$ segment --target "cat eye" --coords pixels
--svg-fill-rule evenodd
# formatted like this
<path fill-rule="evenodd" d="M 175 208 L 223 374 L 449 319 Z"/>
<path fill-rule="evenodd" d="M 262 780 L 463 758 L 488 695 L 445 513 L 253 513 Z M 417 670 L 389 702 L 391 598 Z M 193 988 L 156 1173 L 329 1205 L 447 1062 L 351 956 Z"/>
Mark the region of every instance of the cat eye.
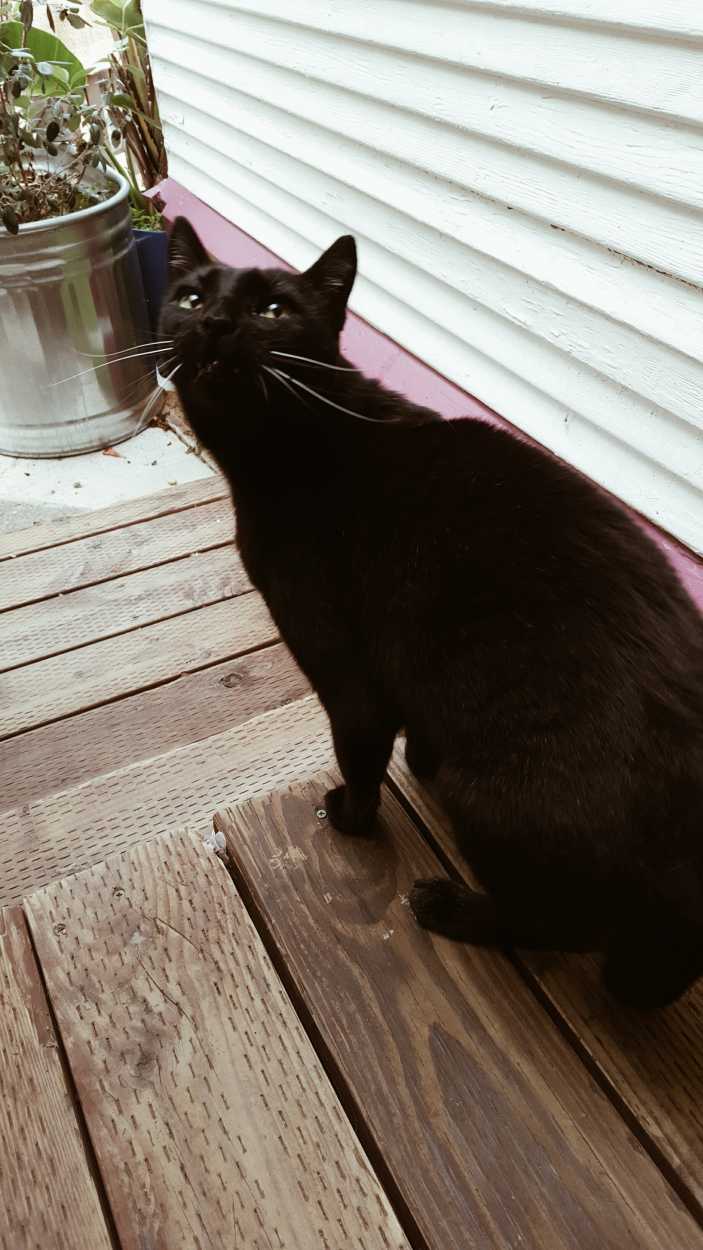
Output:
<path fill-rule="evenodd" d="M 271 319 L 276 319 L 286 314 L 287 310 L 284 304 L 277 302 L 272 302 L 257 310 L 257 315 L 264 318 Z"/>
<path fill-rule="evenodd" d="M 202 305 L 203 301 L 202 297 L 197 292 L 189 292 L 181 297 L 178 301 L 178 306 L 182 309 L 188 311 L 196 309 Z"/>

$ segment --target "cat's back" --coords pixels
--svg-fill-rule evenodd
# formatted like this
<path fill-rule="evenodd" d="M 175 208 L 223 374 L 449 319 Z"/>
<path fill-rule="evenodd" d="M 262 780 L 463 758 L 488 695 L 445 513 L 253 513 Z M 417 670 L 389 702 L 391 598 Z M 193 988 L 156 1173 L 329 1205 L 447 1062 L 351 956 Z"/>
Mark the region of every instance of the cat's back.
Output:
<path fill-rule="evenodd" d="M 384 432 L 377 499 L 386 516 L 391 556 L 402 567 L 401 545 L 412 548 L 415 567 L 420 552 L 425 554 L 423 566 L 434 595 L 458 597 L 469 582 L 490 609 L 490 601 L 520 606 L 519 618 L 543 625 L 577 622 L 580 630 L 599 627 L 621 637 L 637 638 L 662 653 L 673 647 L 684 648 L 690 664 L 703 659 L 703 621 L 663 553 L 623 506 L 574 469 L 542 449 L 486 421 L 466 417 L 399 431 L 397 443 Z"/>

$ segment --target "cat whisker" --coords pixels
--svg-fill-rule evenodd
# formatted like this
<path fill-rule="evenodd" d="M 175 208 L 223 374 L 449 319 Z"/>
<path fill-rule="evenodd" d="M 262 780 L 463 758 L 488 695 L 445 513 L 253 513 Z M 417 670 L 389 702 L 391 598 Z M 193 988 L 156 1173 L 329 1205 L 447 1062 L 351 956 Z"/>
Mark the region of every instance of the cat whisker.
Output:
<path fill-rule="evenodd" d="M 152 365 L 148 371 L 142 377 L 154 376 L 154 370 L 159 371 L 163 373 L 176 363 L 178 359 L 177 355 L 173 354 L 167 361 Z"/>
<path fill-rule="evenodd" d="M 359 372 L 356 368 L 348 366 L 338 366 L 291 353 L 272 350 L 270 354 L 280 357 L 291 360 L 297 361 L 332 371 L 353 372 Z"/>
<path fill-rule="evenodd" d="M 176 363 L 178 357 L 174 357 L 162 367 L 157 365 L 157 389 L 167 390 L 171 389 L 175 389 L 171 384 L 174 376 L 182 366 L 183 362 Z M 170 373 L 166 373 L 165 370 L 170 368 L 175 364 Z"/>
<path fill-rule="evenodd" d="M 304 398 L 290 385 L 291 379 L 281 371 L 267 366 L 263 366 L 266 371 L 288 389 L 296 400 L 303 403 L 309 408 L 310 406 Z"/>
<path fill-rule="evenodd" d="M 141 428 L 143 429 L 152 413 L 153 409 L 158 398 L 161 393 L 162 388 L 157 384 L 146 398 L 146 402 L 141 414 Z"/>
<path fill-rule="evenodd" d="M 129 384 L 124 393 L 125 400 L 129 400 L 137 395 L 141 387 L 148 383 L 150 390 L 153 384 L 154 374 L 153 369 L 139 377 Z"/>
<path fill-rule="evenodd" d="M 145 405 L 141 415 L 141 426 L 144 427 L 151 414 L 160 394 L 166 389 L 162 382 L 170 382 L 182 365 L 180 361 L 169 374 L 165 376 L 156 385 L 146 398 Z"/>
<path fill-rule="evenodd" d="M 317 399 L 331 407 L 366 422 L 384 424 L 390 424 L 390 422 L 370 417 L 364 415 L 349 409 L 331 400 L 313 389 L 299 379 L 291 375 L 285 375 L 279 371 L 275 371 L 277 376 L 286 377 L 296 387 L 301 388 Z"/>
<path fill-rule="evenodd" d="M 258 381 L 260 382 L 267 404 L 269 401 L 269 394 L 265 378 L 260 373 L 258 376 Z"/>
<path fill-rule="evenodd" d="M 90 352 L 76 351 L 76 354 L 87 358 L 108 360 L 115 357 L 134 351 L 140 351 L 161 346 L 169 346 L 173 344 L 174 339 L 165 339 L 137 344 L 112 352 Z"/>
<path fill-rule="evenodd" d="M 95 372 L 101 369 L 125 362 L 161 355 L 170 350 L 166 347 L 162 347 L 157 349 L 131 353 L 105 362 L 74 374 L 68 377 L 52 383 L 48 384 L 49 389 Z"/>

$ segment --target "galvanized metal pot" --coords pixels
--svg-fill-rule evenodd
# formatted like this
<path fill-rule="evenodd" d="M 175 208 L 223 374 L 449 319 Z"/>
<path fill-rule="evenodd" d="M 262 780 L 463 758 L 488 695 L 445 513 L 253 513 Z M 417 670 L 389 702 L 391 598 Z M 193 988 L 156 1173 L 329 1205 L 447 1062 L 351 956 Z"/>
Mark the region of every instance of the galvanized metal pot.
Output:
<path fill-rule="evenodd" d="M 65 216 L 23 225 L 15 237 L 0 230 L 0 452 L 23 456 L 61 456 L 107 447 L 137 432 L 144 419 L 145 400 L 154 384 L 154 357 L 120 361 L 118 355 L 151 338 L 139 264 L 129 213 L 127 184 L 117 173 L 108 174 L 116 189 L 110 199 Z M 118 363 L 103 365 L 113 355 Z"/>

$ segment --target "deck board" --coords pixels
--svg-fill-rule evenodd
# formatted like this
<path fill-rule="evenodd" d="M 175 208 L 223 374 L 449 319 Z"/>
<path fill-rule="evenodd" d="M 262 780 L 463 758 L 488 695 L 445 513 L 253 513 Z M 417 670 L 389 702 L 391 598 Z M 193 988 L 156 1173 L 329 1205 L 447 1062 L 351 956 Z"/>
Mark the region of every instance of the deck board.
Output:
<path fill-rule="evenodd" d="M 252 592 L 116 636 L 4 673 L 1 679 L 0 738 L 58 719 L 168 680 L 178 673 L 186 673 L 266 645 L 277 639 L 277 632 L 261 597 Z"/>
<path fill-rule="evenodd" d="M 105 1222 L 96 1186 L 88 1165 L 78 1121 L 63 1069 L 54 1028 L 22 911 L 17 907 L 0 915 L 0 1250 L 111 1250 L 112 1242 Z"/>
<path fill-rule="evenodd" d="M 328 1250 L 411 1250 L 222 863 L 197 840 L 184 834 L 150 843 L 30 898 L 25 906 L 105 1184 L 123 1250 L 165 1249 Z"/>
<path fill-rule="evenodd" d="M 536 986 L 546 993 L 558 1015 L 591 1058 L 615 1099 L 625 1104 L 641 1136 L 674 1177 L 689 1206 L 703 1216 L 703 983 L 699 983 L 679 1002 L 665 1011 L 650 1013 L 628 1011 L 609 998 L 600 982 L 599 963 L 593 956 L 582 956 L 518 952 L 518 960 Z M 454 867 L 466 880 L 475 881 L 456 847 L 446 815 L 431 794 L 411 775 L 398 748 L 391 766 L 391 777 Z"/>
<path fill-rule="evenodd" d="M 221 474 L 206 478 L 113 505 L 106 508 L 74 514 L 38 525 L 0 535 L 0 560 L 11 559 L 27 553 L 57 547 L 63 543 L 112 530 L 117 528 L 195 507 L 201 504 L 230 497 L 228 485 Z"/>
<path fill-rule="evenodd" d="M 647 1015 L 625 1011 L 607 997 L 601 982 L 599 964 L 593 957 L 551 955 L 540 958 L 524 953 L 523 960 L 560 1014 L 568 1023 L 618 1097 L 623 1100 L 644 1133 L 672 1169 L 703 1215 L 703 986 L 699 983 L 680 1001 L 665 1011 Z"/>
<path fill-rule="evenodd" d="M 81 1072 L 84 1111 L 101 1123 L 102 1165 L 122 1168 L 117 1212 L 126 1247 L 227 1245 L 230 1250 L 377 1249 L 362 1221 L 356 1238 L 327 1239 L 326 1223 L 292 1241 L 272 1239 L 268 1211 L 288 1221 L 290 1193 L 271 1181 L 272 1155 L 246 1156 L 256 1182 L 245 1192 L 233 1158 L 214 1185 L 210 1160 L 187 1130 L 191 1106 L 181 1082 L 176 1125 L 171 1075 L 196 1053 L 184 1013 L 197 986 L 196 1024 L 231 1055 L 249 1026 L 248 965 L 229 969 L 244 1005 L 226 1025 L 210 1011 L 216 978 L 182 938 L 197 911 L 201 864 L 189 861 L 189 895 L 171 898 L 171 864 L 157 867 L 166 835 L 186 826 L 205 835 L 215 809 L 239 799 L 229 832 L 239 883 L 400 1214 L 416 1250 L 700 1250 L 703 1242 L 703 989 L 655 1017 L 622 1013 L 605 997 L 590 959 L 471 951 L 418 931 L 402 898 L 415 875 L 438 871 L 422 825 L 453 855 L 442 812 L 394 758 L 394 791 L 417 810 L 410 820 L 386 797 L 390 844 L 344 840 L 322 828 L 315 814 L 325 778 L 303 787 L 300 780 L 333 765 L 327 718 L 282 643 L 260 596 L 249 589 L 231 541 L 234 523 L 225 482 L 215 478 L 0 539 L 0 664 L 12 665 L 0 679 L 0 905 L 47 886 L 83 924 L 91 910 L 102 935 L 106 996 L 94 990 L 83 938 L 81 986 L 68 989 L 68 1013 L 87 989 L 104 1013 L 122 1009 L 123 973 L 135 951 L 114 941 L 124 903 L 102 898 L 72 877 L 116 852 L 130 852 L 135 888 L 149 890 L 177 929 L 149 928 L 149 943 L 167 978 L 183 972 L 168 1003 L 144 977 L 133 990 L 148 1028 L 131 1013 L 132 1049 L 104 1033 L 102 1053 L 135 1106 L 143 1168 L 132 1176 L 136 1207 L 126 1209 L 129 1126 L 118 1110 L 119 1135 L 111 1142 L 104 1110 L 116 1091 L 91 1080 L 93 1056 Z M 22 1019 L 31 1088 L 10 1085 L 10 1120 L 0 1111 L 0 1204 L 28 1219 L 28 1250 L 116 1248 L 102 1216 L 88 1142 L 79 1132 L 27 934 L 15 910 L 12 929 L 0 934 L 0 1058 L 17 1053 L 17 1019 Z M 54 1188 L 65 1246 L 50 1223 L 52 1199 L 37 1201 L 67 1122 L 75 1169 Z M 67 968 L 43 910 L 45 973 L 61 999 Z M 159 1001 L 168 1028 L 177 1032 L 176 1058 L 167 1070 L 151 1065 L 160 1044 Z M 214 1149 L 230 1150 L 210 1105 L 201 1100 L 198 1122 Z M 170 1145 L 190 1152 L 182 1172 L 149 1135 L 155 1114 Z M 11 1099 L 29 1100 L 39 1088 L 11 1167 L 13 1132 L 21 1117 Z M 2 1212 L 0 1250 L 26 1250 Z M 72 1019 L 74 1053 L 86 1054 L 88 1034 Z M 224 1194 L 245 1212 L 235 1236 Z M 14 1001 L 30 1006 L 7 1017 L 7 986 L 14 976 Z M 147 1222 L 166 1210 L 167 1240 Z M 267 792 L 295 782 L 292 796 L 270 799 Z M 248 1088 L 252 1099 L 267 1088 L 263 1075 Z M 254 995 L 266 993 L 252 960 Z"/>
<path fill-rule="evenodd" d="M 118 578 L 0 613 L 0 672 L 25 665 L 191 611 L 248 592 L 251 586 L 233 545 L 195 554 Z"/>
<path fill-rule="evenodd" d="M 217 732 L 222 732 L 260 714 L 303 697 L 308 693 L 308 683 L 283 644 L 277 643 L 260 650 L 189 673 L 179 674 L 160 685 L 6 739 L 0 747 L 0 812 L 40 799 L 179 747 L 199 742 Z M 178 669 L 181 657 L 174 656 L 174 666 Z"/>
<path fill-rule="evenodd" d="M 498 952 L 472 950 L 419 931 L 406 903 L 413 879 L 443 874 L 440 865 L 395 798 L 386 794 L 383 807 L 384 839 L 350 839 L 335 835 L 313 810 L 323 783 L 317 777 L 313 785 L 296 785 L 284 793 L 236 805 L 216 819 L 226 838 L 234 874 L 296 991 L 315 1021 L 325 1046 L 394 1181 L 432 1250 L 660 1250 L 665 1246 L 685 1250 L 703 1247 L 703 1233 L 679 1202 L 508 960 Z"/>
<path fill-rule="evenodd" d="M 0 905 L 12 903 L 50 882 L 100 862 L 111 852 L 124 850 L 166 832 L 187 826 L 204 834 L 211 828 L 214 810 L 234 797 L 261 794 L 330 765 L 333 748 L 327 722 L 315 698 L 309 697 L 248 720 L 242 725 L 98 778 L 86 784 L 0 815 Z"/>
<path fill-rule="evenodd" d="M 131 573 L 162 563 L 231 542 L 234 537 L 234 520 L 231 502 L 226 499 L 188 509 L 187 514 L 175 512 L 148 521 L 135 523 L 111 531 L 69 541 L 57 547 L 31 553 L 6 562 L 0 573 L 0 611 Z"/>

